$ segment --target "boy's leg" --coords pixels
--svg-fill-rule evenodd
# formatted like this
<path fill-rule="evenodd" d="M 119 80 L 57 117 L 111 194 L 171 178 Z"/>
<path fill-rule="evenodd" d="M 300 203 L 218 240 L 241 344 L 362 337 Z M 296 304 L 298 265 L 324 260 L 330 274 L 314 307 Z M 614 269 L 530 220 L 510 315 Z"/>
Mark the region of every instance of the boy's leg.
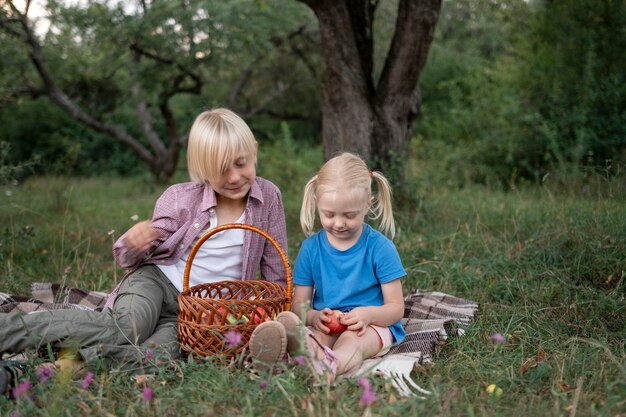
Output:
<path fill-rule="evenodd" d="M 162 367 L 166 366 L 171 362 L 182 358 L 182 354 L 178 340 L 178 334 L 177 323 L 171 322 L 158 324 L 153 334 L 140 345 L 101 346 L 91 347 L 81 350 L 81 354 L 87 362 L 98 363 L 109 369 L 114 368 L 121 371 L 128 371 L 132 373 L 143 374 L 155 373 Z"/>
<path fill-rule="evenodd" d="M 45 311 L 29 314 L 0 314 L 0 353 L 17 353 L 29 348 L 40 348 L 49 343 L 59 347 L 68 347 L 83 346 L 102 347 L 100 354 L 106 356 L 107 346 L 112 347 L 133 343 L 141 343 L 153 333 L 159 320 L 164 299 L 168 298 L 169 309 L 174 310 L 171 299 L 176 299 L 176 294 L 165 295 L 165 284 L 162 277 L 157 276 L 160 272 L 156 266 L 147 266 L 141 268 L 125 280 L 113 310 L 101 312 L 78 310 L 61 310 Z M 175 314 L 172 310 L 169 314 L 177 315 L 177 302 Z M 90 359 L 87 349 L 86 361 Z M 96 354 L 95 350 L 91 348 L 91 353 Z"/>
<path fill-rule="evenodd" d="M 113 316 L 125 316 L 130 317 L 130 332 L 125 343 L 119 344 L 112 344 L 106 343 L 82 349 L 81 356 L 88 362 L 93 362 L 99 360 L 107 367 L 116 367 L 127 370 L 140 368 L 142 372 L 150 372 L 147 368 L 155 364 L 157 360 L 166 361 L 175 360 L 182 357 L 178 340 L 178 291 L 157 267 L 150 265 L 142 268 L 127 278 L 121 287 L 113 308 Z"/>

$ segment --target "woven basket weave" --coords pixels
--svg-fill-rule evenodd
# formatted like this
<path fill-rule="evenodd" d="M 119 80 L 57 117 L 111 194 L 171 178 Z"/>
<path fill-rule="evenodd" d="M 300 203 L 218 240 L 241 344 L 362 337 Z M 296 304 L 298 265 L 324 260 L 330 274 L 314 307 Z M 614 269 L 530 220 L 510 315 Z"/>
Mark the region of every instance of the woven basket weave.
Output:
<path fill-rule="evenodd" d="M 178 319 L 179 339 L 183 352 L 205 356 L 220 354 L 228 356 L 235 356 L 247 348 L 252 333 L 255 327 L 266 319 L 275 317 L 278 313 L 290 309 L 292 289 L 292 273 L 286 253 L 275 240 L 263 230 L 251 225 L 239 224 L 225 224 L 209 231 L 198 240 L 191 250 L 185 267 L 183 289 L 178 298 L 180 311 Z M 191 266 L 197 252 L 204 242 L 216 233 L 230 229 L 241 229 L 253 231 L 261 235 L 273 245 L 280 255 L 286 274 L 287 287 L 276 283 L 260 280 L 221 281 L 189 287 Z M 225 337 L 230 330 L 241 334 L 241 343 L 231 348 Z"/>

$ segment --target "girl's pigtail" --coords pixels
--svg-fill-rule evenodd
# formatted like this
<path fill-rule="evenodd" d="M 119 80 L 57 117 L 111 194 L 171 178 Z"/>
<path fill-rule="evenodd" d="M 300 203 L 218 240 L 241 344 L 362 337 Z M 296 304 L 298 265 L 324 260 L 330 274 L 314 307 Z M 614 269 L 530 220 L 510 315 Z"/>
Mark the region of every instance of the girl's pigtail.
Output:
<path fill-rule="evenodd" d="M 372 171 L 371 174 L 372 178 L 376 181 L 378 190 L 371 207 L 371 211 L 374 219 L 380 219 L 379 229 L 389 237 L 393 239 L 395 235 L 395 223 L 393 215 L 392 200 L 392 190 L 389 181 L 385 178 L 383 174 L 377 171 Z"/>
<path fill-rule="evenodd" d="M 300 215 L 300 221 L 302 229 L 306 236 L 312 235 L 314 230 L 315 216 L 316 205 L 315 200 L 315 188 L 318 176 L 316 175 L 309 180 L 304 189 L 304 192 Z"/>

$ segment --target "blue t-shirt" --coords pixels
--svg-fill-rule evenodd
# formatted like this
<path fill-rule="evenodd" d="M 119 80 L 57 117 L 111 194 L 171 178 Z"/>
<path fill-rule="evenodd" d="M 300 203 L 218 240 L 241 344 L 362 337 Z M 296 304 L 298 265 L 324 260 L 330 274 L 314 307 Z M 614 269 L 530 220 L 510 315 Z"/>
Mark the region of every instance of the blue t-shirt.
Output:
<path fill-rule="evenodd" d="M 345 312 L 361 306 L 382 306 L 384 302 L 381 285 L 406 276 L 400 257 L 392 241 L 369 225 L 364 223 L 363 231 L 358 241 L 351 247 L 344 251 L 332 247 L 328 240 L 326 232 L 322 230 L 304 241 L 298 254 L 293 273 L 293 284 L 314 287 L 312 307 L 318 311 L 326 307 Z M 389 327 L 395 341 L 399 343 L 404 339 L 405 333 L 400 320 Z"/>

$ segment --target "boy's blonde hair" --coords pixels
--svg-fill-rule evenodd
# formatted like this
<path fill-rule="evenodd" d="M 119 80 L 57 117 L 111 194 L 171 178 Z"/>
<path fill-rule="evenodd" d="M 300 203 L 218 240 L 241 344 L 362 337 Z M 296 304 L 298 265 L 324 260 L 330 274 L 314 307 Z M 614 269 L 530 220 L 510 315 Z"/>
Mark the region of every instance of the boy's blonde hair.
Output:
<path fill-rule="evenodd" d="M 314 234 L 314 228 L 316 209 L 316 197 L 326 192 L 335 192 L 349 190 L 353 192 L 361 191 L 365 193 L 370 203 L 369 211 L 371 219 L 381 219 L 378 228 L 392 239 L 395 235 L 395 225 L 392 208 L 392 193 L 390 184 L 383 174 L 377 171 L 370 171 L 365 162 L 359 157 L 350 153 L 341 153 L 326 162 L 314 177 L 309 180 L 304 189 L 304 193 L 300 216 L 301 227 L 307 236 Z M 377 194 L 372 196 L 372 180 L 377 181 Z"/>
<path fill-rule="evenodd" d="M 197 116 L 190 130 L 187 151 L 188 172 L 192 181 L 203 184 L 217 179 L 224 174 L 237 158 L 241 150 L 256 158 L 257 148 L 257 143 L 252 132 L 243 119 L 230 110 L 223 108 L 217 108 L 212 110 L 206 111 Z"/>

